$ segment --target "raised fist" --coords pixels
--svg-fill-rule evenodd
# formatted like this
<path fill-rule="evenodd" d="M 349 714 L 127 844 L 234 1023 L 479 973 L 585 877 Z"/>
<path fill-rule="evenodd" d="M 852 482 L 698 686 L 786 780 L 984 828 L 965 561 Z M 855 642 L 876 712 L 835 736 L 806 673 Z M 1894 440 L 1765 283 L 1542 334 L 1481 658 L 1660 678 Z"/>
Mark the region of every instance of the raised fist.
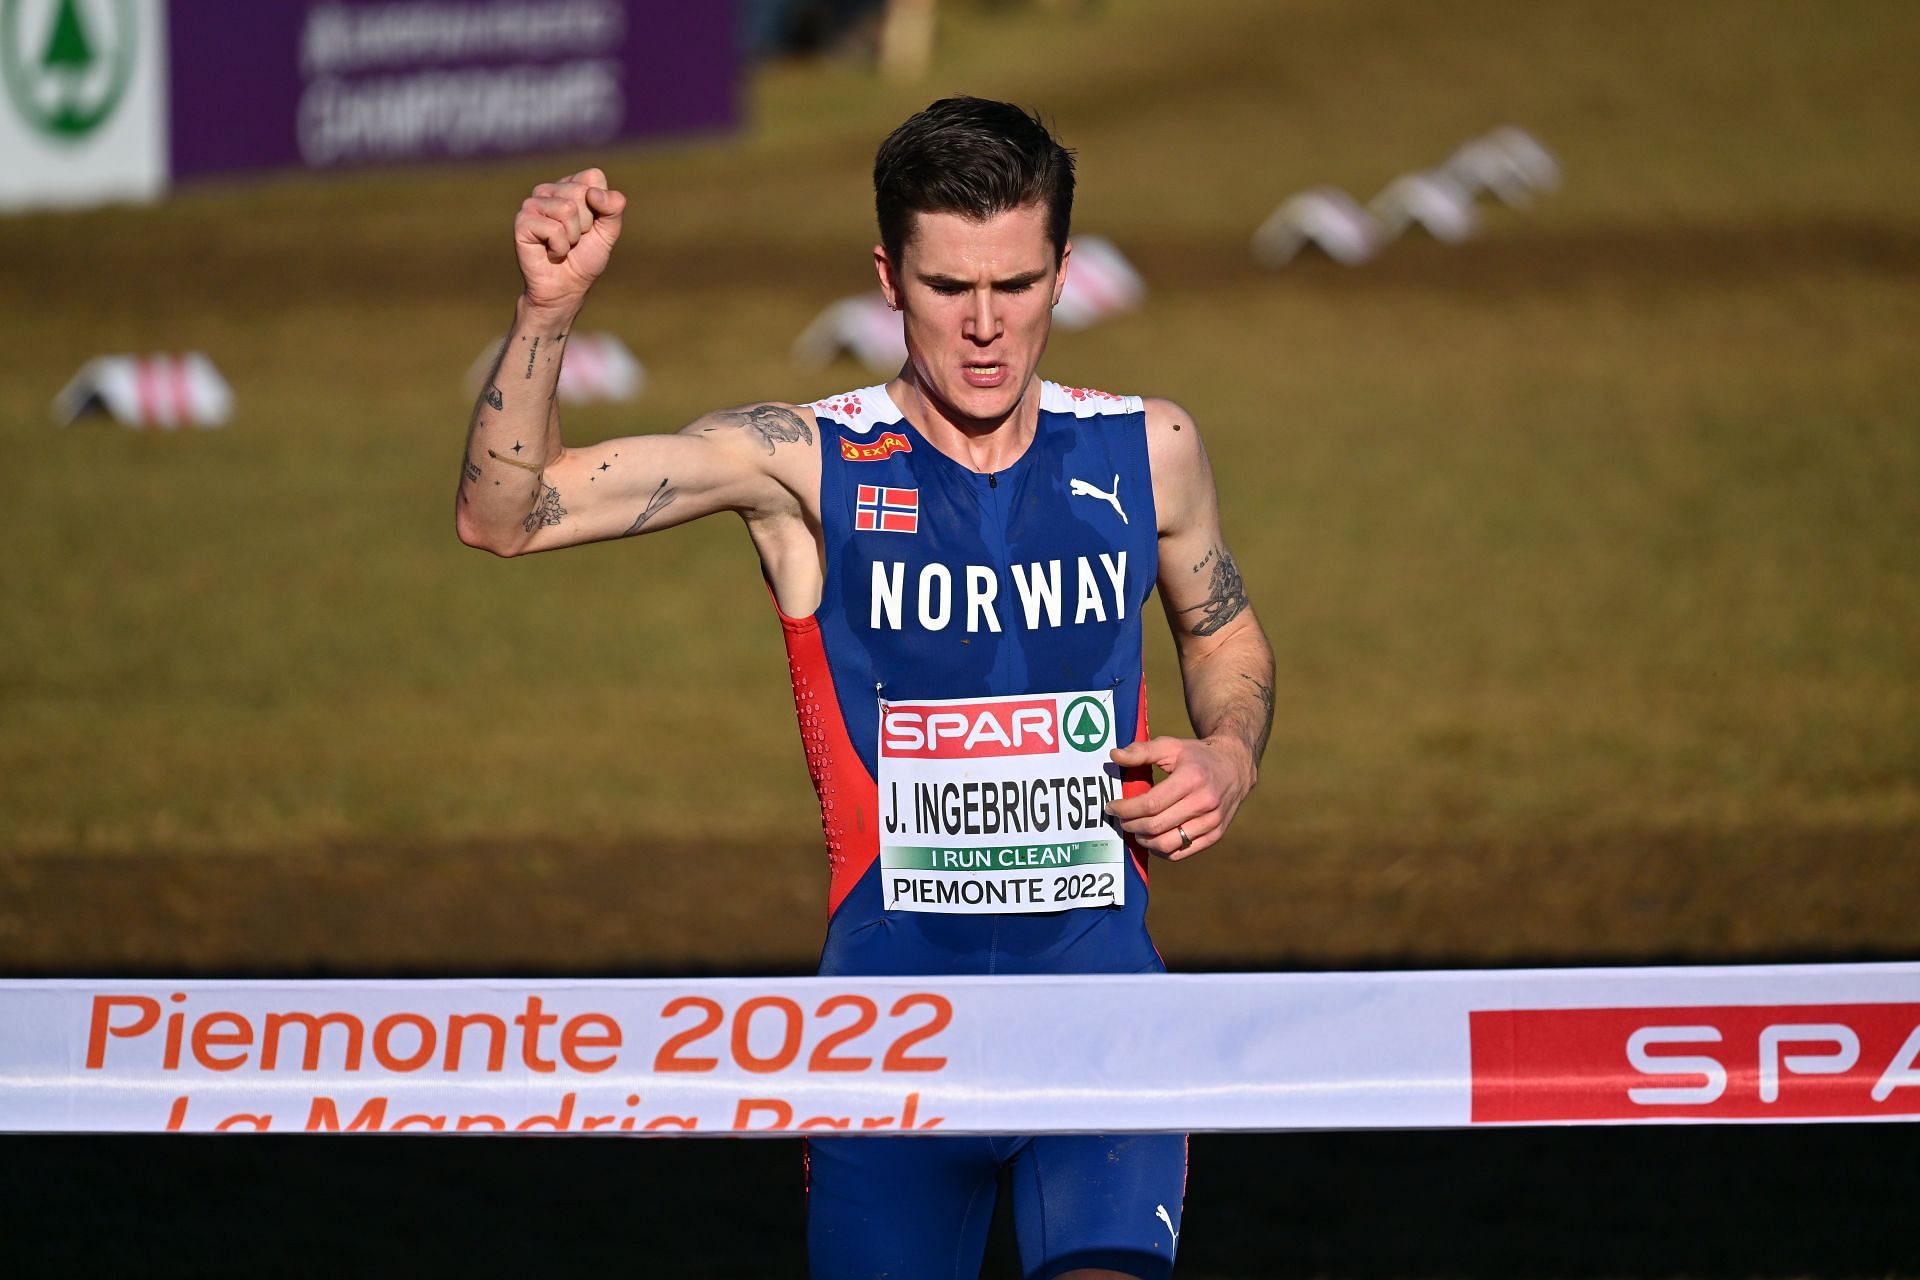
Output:
<path fill-rule="evenodd" d="M 622 193 L 609 189 L 604 171 L 593 167 L 552 183 L 541 183 L 521 205 L 514 226 L 516 250 L 528 300 L 540 307 L 577 307 L 606 266 L 620 231 L 626 199 Z"/>

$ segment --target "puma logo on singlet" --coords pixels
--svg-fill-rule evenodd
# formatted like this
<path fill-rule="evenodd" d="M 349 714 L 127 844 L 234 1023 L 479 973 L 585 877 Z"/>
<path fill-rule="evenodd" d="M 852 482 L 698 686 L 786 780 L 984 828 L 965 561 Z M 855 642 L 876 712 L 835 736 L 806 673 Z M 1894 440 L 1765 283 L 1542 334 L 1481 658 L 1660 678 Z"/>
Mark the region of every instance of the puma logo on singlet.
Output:
<path fill-rule="evenodd" d="M 1165 1206 L 1161 1204 L 1156 1206 L 1156 1214 L 1169 1231 L 1172 1241 L 1172 1248 L 1177 1249 L 1178 1232 L 1174 1228 L 1171 1218 Z"/>
<path fill-rule="evenodd" d="M 1097 497 L 1111 504 L 1122 520 L 1123 524 L 1129 524 L 1127 516 L 1118 499 L 1119 476 L 1115 473 L 1112 492 L 1103 491 L 1095 487 L 1089 482 L 1075 478 L 1070 480 L 1070 496 L 1090 496 Z"/>

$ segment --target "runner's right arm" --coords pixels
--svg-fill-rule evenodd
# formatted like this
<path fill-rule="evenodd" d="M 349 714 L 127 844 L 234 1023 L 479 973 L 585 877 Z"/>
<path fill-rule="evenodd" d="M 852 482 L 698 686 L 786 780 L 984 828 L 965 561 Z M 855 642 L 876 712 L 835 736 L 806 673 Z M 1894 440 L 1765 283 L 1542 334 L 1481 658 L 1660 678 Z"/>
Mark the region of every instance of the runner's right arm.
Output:
<path fill-rule="evenodd" d="M 506 557 L 657 530 L 722 510 L 739 511 L 753 525 L 759 517 L 789 514 L 805 486 L 805 461 L 816 457 L 813 450 L 780 450 L 781 443 L 813 443 L 811 411 L 770 402 L 709 414 L 678 433 L 630 437 L 570 450 L 560 438 L 557 385 L 566 342 L 593 283 L 606 268 L 627 201 L 596 168 L 535 188 L 515 220 L 515 244 L 525 286 L 511 327 L 474 410 L 456 503 L 456 527 L 463 542 Z"/>

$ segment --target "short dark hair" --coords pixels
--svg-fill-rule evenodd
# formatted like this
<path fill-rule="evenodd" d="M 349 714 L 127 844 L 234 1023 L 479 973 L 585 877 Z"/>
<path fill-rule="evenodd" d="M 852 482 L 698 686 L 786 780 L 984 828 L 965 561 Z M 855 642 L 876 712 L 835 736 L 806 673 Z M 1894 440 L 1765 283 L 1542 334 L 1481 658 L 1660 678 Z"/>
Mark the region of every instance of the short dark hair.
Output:
<path fill-rule="evenodd" d="M 873 172 L 880 237 L 889 257 L 898 264 L 917 212 L 954 213 L 979 220 L 1039 202 L 1047 209 L 1049 234 L 1058 263 L 1068 239 L 1074 190 L 1073 154 L 1056 140 L 1038 116 L 1009 103 L 972 97 L 956 97 L 938 100 L 896 128 L 879 147 Z"/>

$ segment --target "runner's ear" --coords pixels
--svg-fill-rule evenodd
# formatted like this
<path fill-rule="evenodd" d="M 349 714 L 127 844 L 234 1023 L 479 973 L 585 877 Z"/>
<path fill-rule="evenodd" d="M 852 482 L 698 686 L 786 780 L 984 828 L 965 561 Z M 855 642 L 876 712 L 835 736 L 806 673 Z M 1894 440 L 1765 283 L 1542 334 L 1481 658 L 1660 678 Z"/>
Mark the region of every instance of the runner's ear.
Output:
<path fill-rule="evenodd" d="M 882 244 L 875 244 L 873 251 L 874 261 L 882 292 L 889 308 L 896 311 L 900 310 L 899 283 L 895 275 L 895 267 Z"/>

